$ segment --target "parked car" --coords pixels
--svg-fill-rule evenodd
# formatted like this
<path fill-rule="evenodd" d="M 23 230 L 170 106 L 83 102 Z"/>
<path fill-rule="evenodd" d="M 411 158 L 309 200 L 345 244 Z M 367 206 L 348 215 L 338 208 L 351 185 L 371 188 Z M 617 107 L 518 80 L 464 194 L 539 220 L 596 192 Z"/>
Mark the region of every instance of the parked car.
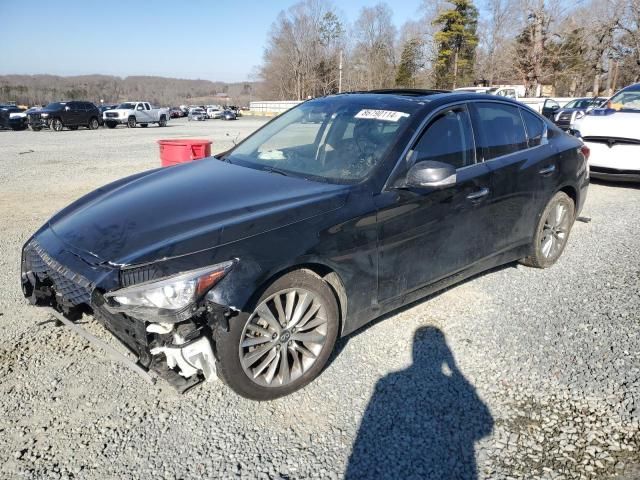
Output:
<path fill-rule="evenodd" d="M 242 116 L 241 109 L 240 107 L 231 105 L 232 106 L 227 107 L 227 108 L 235 113 L 236 117 L 238 117 Z"/>
<path fill-rule="evenodd" d="M 222 113 L 222 114 L 221 118 L 224 120 L 235 120 L 238 118 L 237 117 L 236 113 L 232 110 L 228 109 L 225 109 Z"/>
<path fill-rule="evenodd" d="M 14 105 L 0 105 L 0 128 L 16 130 L 23 130 L 27 128 L 27 116 L 24 110 Z"/>
<path fill-rule="evenodd" d="M 154 107 L 148 102 L 138 101 L 136 102 L 126 102 L 122 103 L 112 110 L 108 110 L 103 113 L 103 119 L 108 128 L 114 128 L 120 124 L 124 124 L 131 128 L 135 128 L 139 123 L 141 127 L 146 127 L 152 123 L 156 123 L 161 127 L 165 127 L 170 117 L 168 108 L 160 108 Z"/>
<path fill-rule="evenodd" d="M 217 374 L 240 395 L 265 401 L 291 393 L 313 380 L 326 364 L 338 337 L 347 335 L 377 317 L 487 269 L 516 260 L 533 267 L 550 268 L 564 251 L 573 222 L 584 204 L 588 183 L 586 150 L 580 140 L 566 134 L 542 116 L 510 99 L 474 94 L 444 94 L 426 90 L 390 90 L 333 95 L 307 101 L 277 117 L 229 151 L 214 158 L 136 174 L 96 190 L 57 213 L 27 241 L 22 251 L 22 292 L 32 303 L 57 309 L 56 317 L 66 322 L 91 313 L 137 356 L 136 371 L 153 369 L 182 391 Z M 322 119 L 314 124 L 301 122 L 311 111 Z"/>
<path fill-rule="evenodd" d="M 578 98 L 569 102 L 559 109 L 553 117 L 554 123 L 562 129 L 566 131 L 573 128 L 575 121 L 583 117 L 587 112 L 587 111 L 599 106 L 606 101 L 606 98 L 598 97 L 588 97 L 586 98 Z"/>
<path fill-rule="evenodd" d="M 171 108 L 169 111 L 171 119 L 172 118 L 180 118 L 184 116 L 184 115 L 181 109 L 177 108 Z"/>
<path fill-rule="evenodd" d="M 69 101 L 67 102 L 54 102 L 39 110 L 34 111 L 27 114 L 28 124 L 32 130 L 37 131 L 43 128 L 50 128 L 55 131 L 62 131 L 65 127 L 71 130 L 77 130 L 81 125 L 90 129 L 97 129 L 99 126 L 100 113 L 96 105 L 90 102 L 82 101 Z"/>
<path fill-rule="evenodd" d="M 206 111 L 202 108 L 198 107 L 197 108 L 193 108 L 189 110 L 188 119 L 188 121 L 196 120 L 197 121 L 203 121 L 207 119 L 207 115 Z"/>
<path fill-rule="evenodd" d="M 208 118 L 213 119 L 217 119 L 221 118 L 223 114 L 222 110 L 221 110 L 216 107 L 208 107 L 206 110 L 206 114 Z"/>
<path fill-rule="evenodd" d="M 580 137 L 591 152 L 589 163 L 591 176 L 595 178 L 618 181 L 640 182 L 640 82 L 623 89 L 606 101 L 603 107 L 594 109 L 589 112 L 582 118 L 577 120 L 571 132 Z"/>

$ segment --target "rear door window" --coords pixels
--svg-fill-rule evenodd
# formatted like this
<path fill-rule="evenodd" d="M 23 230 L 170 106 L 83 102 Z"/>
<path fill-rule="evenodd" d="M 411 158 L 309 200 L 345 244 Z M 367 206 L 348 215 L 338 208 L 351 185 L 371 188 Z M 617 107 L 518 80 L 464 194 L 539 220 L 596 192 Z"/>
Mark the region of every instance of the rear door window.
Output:
<path fill-rule="evenodd" d="M 521 110 L 522 117 L 524 121 L 527 133 L 529 147 L 534 147 L 542 144 L 545 131 L 545 123 L 538 117 L 529 111 L 522 109 Z"/>
<path fill-rule="evenodd" d="M 478 133 L 477 140 L 485 161 L 522 150 L 528 147 L 527 138 L 524 126 L 518 107 L 499 103 L 479 102 L 474 104 L 476 112 L 476 120 Z"/>
<path fill-rule="evenodd" d="M 456 168 L 461 168 L 475 163 L 473 132 L 468 112 L 465 107 L 454 107 L 438 114 L 425 131 L 414 147 L 411 159 L 413 163 L 424 161 L 436 161 L 449 164 Z"/>

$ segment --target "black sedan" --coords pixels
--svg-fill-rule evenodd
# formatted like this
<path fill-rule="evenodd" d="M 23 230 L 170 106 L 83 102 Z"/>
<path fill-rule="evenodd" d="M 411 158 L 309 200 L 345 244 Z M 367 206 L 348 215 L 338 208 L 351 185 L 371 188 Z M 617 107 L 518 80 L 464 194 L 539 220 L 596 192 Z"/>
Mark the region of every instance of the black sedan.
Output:
<path fill-rule="evenodd" d="M 377 317 L 487 269 L 516 260 L 539 269 L 552 266 L 564 251 L 573 222 L 584 204 L 588 185 L 587 148 L 536 113 L 515 101 L 482 95 L 403 90 L 335 95 L 308 101 L 277 117 L 228 152 L 200 161 L 140 173 L 93 191 L 56 214 L 29 239 L 23 248 L 21 281 L 24 295 L 34 304 L 48 307 L 64 324 L 91 313 L 139 358 L 134 369 L 148 380 L 153 371 L 183 391 L 197 383 L 219 376 L 240 395 L 263 401 L 291 393 L 314 379 L 325 365 L 338 338 L 352 332 Z"/>
<path fill-rule="evenodd" d="M 587 112 L 591 109 L 596 108 L 605 102 L 608 99 L 601 97 L 576 98 L 566 104 L 553 115 L 553 120 L 557 126 L 566 131 L 571 129 L 574 127 L 574 123 L 584 117 Z"/>

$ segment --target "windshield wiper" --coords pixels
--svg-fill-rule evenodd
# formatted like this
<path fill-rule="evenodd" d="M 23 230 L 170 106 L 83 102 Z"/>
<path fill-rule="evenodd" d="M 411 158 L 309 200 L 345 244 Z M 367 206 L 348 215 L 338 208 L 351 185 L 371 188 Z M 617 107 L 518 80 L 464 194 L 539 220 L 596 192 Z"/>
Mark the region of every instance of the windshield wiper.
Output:
<path fill-rule="evenodd" d="M 277 168 L 278 167 L 264 167 L 263 170 L 268 172 L 273 173 L 279 174 L 285 176 L 289 176 L 291 175 L 287 172 Z"/>

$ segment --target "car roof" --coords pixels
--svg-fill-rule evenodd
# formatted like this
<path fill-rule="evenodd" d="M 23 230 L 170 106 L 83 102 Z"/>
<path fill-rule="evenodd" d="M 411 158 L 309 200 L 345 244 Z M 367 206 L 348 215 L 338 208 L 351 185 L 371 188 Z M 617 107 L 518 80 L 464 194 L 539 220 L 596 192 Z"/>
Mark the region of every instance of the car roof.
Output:
<path fill-rule="evenodd" d="M 636 83 L 628 86 L 622 89 L 624 91 L 640 91 L 640 83 Z"/>
<path fill-rule="evenodd" d="M 372 102 L 379 100 L 385 100 L 387 104 L 397 102 L 398 105 L 409 102 L 426 106 L 429 104 L 434 107 L 455 101 L 470 101 L 474 100 L 483 101 L 496 101 L 510 104 L 522 107 L 528 106 L 510 98 L 499 96 L 489 96 L 485 93 L 479 93 L 463 91 L 435 90 L 407 89 L 387 89 L 383 90 L 377 90 L 348 92 L 332 95 L 335 96 L 346 95 L 354 97 L 361 97 Z"/>

